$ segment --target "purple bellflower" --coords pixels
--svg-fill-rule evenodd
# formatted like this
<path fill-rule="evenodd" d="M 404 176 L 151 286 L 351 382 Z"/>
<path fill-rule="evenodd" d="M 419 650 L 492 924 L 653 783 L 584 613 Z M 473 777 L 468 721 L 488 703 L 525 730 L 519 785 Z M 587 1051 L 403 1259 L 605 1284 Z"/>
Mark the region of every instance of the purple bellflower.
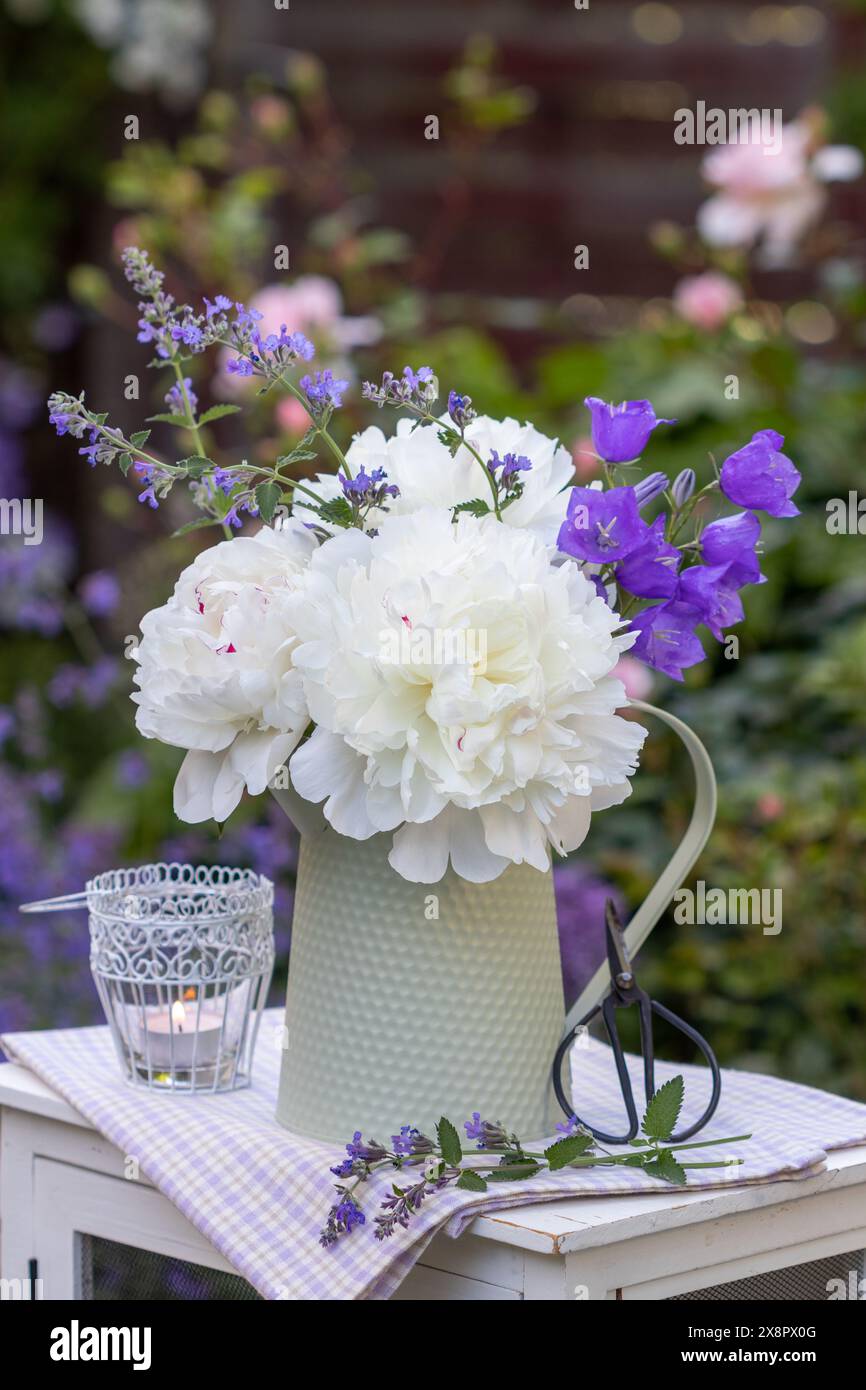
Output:
<path fill-rule="evenodd" d="M 608 463 L 623 463 L 633 461 L 641 455 L 651 434 L 659 424 L 674 424 L 675 420 L 658 418 L 651 403 L 647 400 L 627 401 L 615 406 L 592 396 L 584 400 L 591 414 L 593 444 L 599 456 Z"/>
<path fill-rule="evenodd" d="M 789 517 L 799 515 L 799 511 L 791 499 L 801 480 L 801 475 L 790 459 L 781 452 L 785 438 L 772 429 L 758 431 L 749 443 L 729 457 L 722 466 L 720 478 L 721 490 L 729 500 L 740 506 L 764 511 L 775 517 Z"/>

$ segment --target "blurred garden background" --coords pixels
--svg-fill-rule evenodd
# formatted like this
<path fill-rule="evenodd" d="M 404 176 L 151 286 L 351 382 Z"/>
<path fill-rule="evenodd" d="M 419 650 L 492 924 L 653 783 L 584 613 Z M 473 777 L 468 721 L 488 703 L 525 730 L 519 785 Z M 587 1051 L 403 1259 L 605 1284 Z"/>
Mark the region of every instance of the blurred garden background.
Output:
<path fill-rule="evenodd" d="M 646 398 L 679 425 L 650 444 L 652 465 L 671 475 L 693 466 L 701 479 L 760 427 L 779 429 L 802 475 L 799 521 L 765 527 L 764 587 L 748 589 L 737 660 L 719 649 L 681 685 L 634 669 L 634 691 L 684 717 L 706 741 L 720 780 L 719 823 L 694 876 L 713 886 L 782 888 L 785 915 L 779 936 L 750 925 L 678 926 L 669 912 L 640 957 L 641 982 L 710 1037 L 723 1063 L 769 1071 L 866 1100 L 866 535 L 829 533 L 826 502 L 866 487 L 866 186 L 855 152 L 866 149 L 866 5 L 592 1 L 584 10 L 565 0 L 439 0 L 438 5 L 250 0 L 0 0 L 3 166 L 0 176 L 0 497 L 45 499 L 43 544 L 0 535 L 0 1030 L 99 1022 L 83 914 L 21 918 L 18 902 L 77 889 L 99 869 L 162 858 L 249 864 L 277 882 L 278 1001 L 289 951 L 295 845 L 283 814 L 262 799 L 244 804 L 222 833 L 182 826 L 171 813 L 171 786 L 182 755 L 135 734 L 127 647 L 143 612 L 166 599 L 176 575 L 212 533 L 173 534 L 196 514 L 179 487 L 157 512 L 139 504 L 134 479 L 88 465 L 49 429 L 43 401 L 52 388 L 80 392 L 127 430 L 166 407 L 150 386 L 118 255 L 131 242 L 149 250 L 181 302 L 225 292 L 304 332 L 351 383 L 424 362 L 488 414 L 527 417 L 571 447 L 579 481 L 594 477 L 583 397 Z M 576 861 L 557 870 L 565 971 L 570 992 L 598 938 L 606 895 L 634 910 L 690 816 L 689 772 L 679 747 L 655 727 L 629 803 L 597 818 Z M 800 138 L 782 190 L 760 190 L 738 223 L 714 204 L 702 148 L 674 143 L 674 112 L 696 106 L 781 108 Z M 268 397 L 255 413 L 253 448 L 265 458 L 284 452 L 306 429 L 300 406 Z M 217 364 L 195 358 L 195 393 L 209 405 L 235 390 Z M 347 434 L 378 418 L 353 390 L 336 425 Z M 211 427 L 222 450 L 242 448 L 230 417 Z"/>

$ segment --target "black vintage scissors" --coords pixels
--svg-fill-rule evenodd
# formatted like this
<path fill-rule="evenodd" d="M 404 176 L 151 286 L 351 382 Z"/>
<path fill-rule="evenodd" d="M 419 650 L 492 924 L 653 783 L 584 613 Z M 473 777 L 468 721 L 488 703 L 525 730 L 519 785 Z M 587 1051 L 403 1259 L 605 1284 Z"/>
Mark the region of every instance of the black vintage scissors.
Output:
<path fill-rule="evenodd" d="M 694 1135 L 709 1121 L 718 1106 L 721 1090 L 721 1079 L 718 1063 L 708 1042 L 690 1025 L 663 1005 L 652 999 L 637 984 L 625 940 L 624 931 L 612 901 L 608 899 L 605 912 L 607 957 L 610 973 L 610 988 L 604 1000 L 593 1008 L 563 1039 L 558 1048 L 553 1065 L 553 1085 L 558 1102 L 566 1116 L 571 1117 L 576 1111 L 562 1084 L 562 1063 L 580 1030 L 601 1013 L 612 1049 L 629 1123 L 628 1133 L 618 1136 L 605 1133 L 575 1116 L 599 1141 L 612 1144 L 625 1144 L 638 1135 L 639 1123 L 631 1083 L 616 1024 L 616 1010 L 637 1005 L 639 1012 L 640 1040 L 643 1063 L 645 1096 L 647 1104 L 655 1091 L 652 1013 L 656 1014 L 688 1037 L 699 1049 L 708 1063 L 712 1077 L 712 1095 L 704 1112 L 696 1122 L 671 1137 L 675 1141 L 682 1141 Z"/>

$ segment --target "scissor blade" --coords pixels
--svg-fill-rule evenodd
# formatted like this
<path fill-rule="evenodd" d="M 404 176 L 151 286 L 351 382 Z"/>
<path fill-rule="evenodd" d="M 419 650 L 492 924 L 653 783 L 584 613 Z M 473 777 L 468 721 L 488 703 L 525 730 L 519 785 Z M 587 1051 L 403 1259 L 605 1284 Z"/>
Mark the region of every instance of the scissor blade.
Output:
<path fill-rule="evenodd" d="M 624 929 L 612 900 L 608 899 L 606 903 L 605 914 L 608 963 L 612 980 L 618 975 L 631 970 L 630 959 L 625 939 Z"/>

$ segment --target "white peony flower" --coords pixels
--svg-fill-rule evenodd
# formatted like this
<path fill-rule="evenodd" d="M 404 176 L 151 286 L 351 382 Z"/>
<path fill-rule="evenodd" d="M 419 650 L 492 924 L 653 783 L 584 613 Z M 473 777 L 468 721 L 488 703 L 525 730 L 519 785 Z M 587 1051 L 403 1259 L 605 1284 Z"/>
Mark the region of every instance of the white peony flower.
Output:
<path fill-rule="evenodd" d="M 561 854 L 575 849 L 587 834 L 591 812 L 624 800 L 646 731 L 614 713 L 626 700 L 623 685 L 609 674 L 634 635 L 614 635 L 621 622 L 571 560 L 555 565 L 544 541 L 532 531 L 464 515 L 453 525 L 448 510 L 429 508 L 384 520 L 376 537 L 349 530 L 326 542 L 312 558 L 306 582 L 287 604 L 300 644 L 293 653 L 316 730 L 290 761 L 292 784 L 301 797 L 324 804 L 324 815 L 339 833 L 359 839 L 394 830 L 390 863 L 406 880 L 436 883 L 451 863 L 458 874 L 477 883 L 497 878 L 511 861 L 549 868 L 551 844 Z"/>
<path fill-rule="evenodd" d="M 138 730 L 145 736 L 189 750 L 176 779 L 174 801 L 175 812 L 183 821 L 225 820 L 239 802 L 245 785 L 252 794 L 261 793 L 302 737 L 309 720 L 300 676 L 291 662 L 296 640 L 288 603 L 308 565 L 316 542 L 300 522 L 291 521 L 279 530 L 263 528 L 255 538 L 236 537 L 204 550 L 180 576 L 170 601 L 145 615 L 141 625 L 143 637 L 133 655 L 139 665 L 135 676 Z"/>
<path fill-rule="evenodd" d="M 370 474 L 383 467 L 390 483 L 399 487 L 399 496 L 389 500 L 388 512 L 370 512 L 369 527 L 378 527 L 386 516 L 405 515 L 433 505 L 448 508 L 478 498 L 490 502 L 490 490 L 479 462 L 464 445 L 453 455 L 439 439 L 439 426 L 431 424 L 414 426 L 413 420 L 401 418 L 394 435 L 387 438 L 378 427 L 369 427 L 355 437 L 345 456 L 354 475 L 362 467 Z M 481 415 L 467 427 L 466 436 L 486 463 L 495 449 L 502 458 L 511 453 L 528 457 L 533 468 L 520 476 L 525 488 L 522 496 L 502 511 L 502 521 L 509 526 L 527 528 L 552 544 L 566 515 L 568 495 L 564 490 L 573 479 L 574 466 L 570 451 L 532 426 L 509 418 L 499 421 Z M 319 474 L 314 487 L 324 501 L 342 495 L 336 475 Z M 301 493 L 295 497 L 296 509 L 307 506 Z"/>

